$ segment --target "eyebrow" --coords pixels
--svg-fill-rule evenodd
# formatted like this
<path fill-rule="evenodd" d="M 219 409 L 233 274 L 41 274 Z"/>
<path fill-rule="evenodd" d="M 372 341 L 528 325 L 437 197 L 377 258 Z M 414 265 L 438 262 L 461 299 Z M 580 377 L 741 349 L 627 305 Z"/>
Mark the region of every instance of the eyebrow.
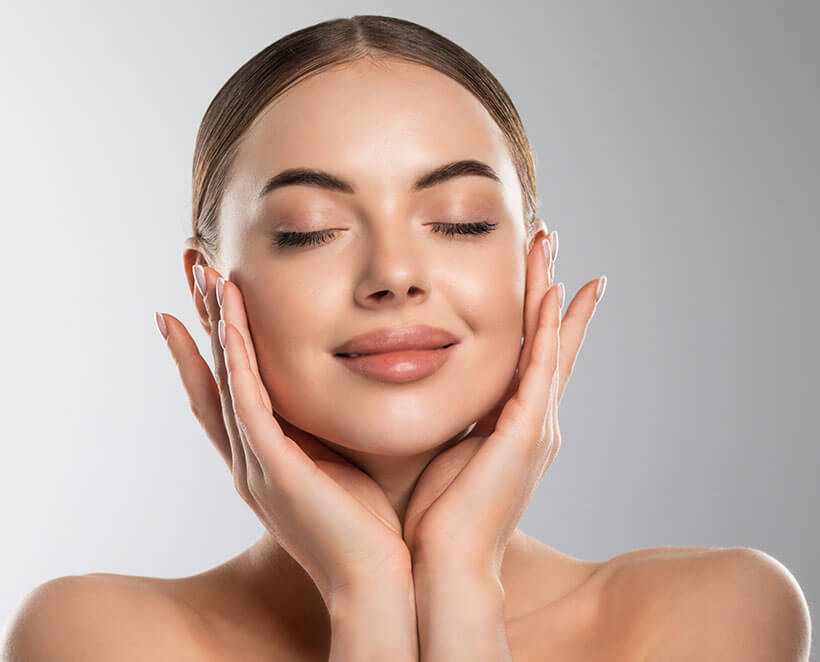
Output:
<path fill-rule="evenodd" d="M 325 171 L 305 168 L 292 168 L 285 170 L 270 178 L 262 188 L 259 194 L 260 199 L 272 191 L 279 188 L 292 185 L 305 185 L 317 187 L 334 192 L 354 194 L 355 190 L 352 184 Z M 412 187 L 414 193 L 461 176 L 480 176 L 492 179 L 500 183 L 501 179 L 492 167 L 481 161 L 470 159 L 452 162 L 438 167 L 424 174 L 415 181 Z"/>

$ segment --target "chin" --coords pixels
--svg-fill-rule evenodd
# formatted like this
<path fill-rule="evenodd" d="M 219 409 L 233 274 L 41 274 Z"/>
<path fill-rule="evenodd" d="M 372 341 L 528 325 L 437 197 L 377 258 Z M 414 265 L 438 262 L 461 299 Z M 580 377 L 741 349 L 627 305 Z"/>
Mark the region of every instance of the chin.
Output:
<path fill-rule="evenodd" d="M 499 357 L 498 349 L 490 356 L 481 355 L 463 364 L 465 356 L 457 356 L 440 370 L 426 378 L 401 384 L 389 384 L 351 374 L 335 361 L 303 361 L 297 365 L 285 361 L 270 373 L 276 376 L 277 409 L 289 422 L 329 444 L 364 453 L 389 456 L 410 456 L 422 454 L 445 445 L 453 445 L 468 435 L 476 422 L 494 406 L 504 391 L 514 370 L 520 348 L 516 342 L 511 348 L 509 357 Z"/>
<path fill-rule="evenodd" d="M 329 425 L 320 429 L 308 430 L 313 434 L 323 440 L 350 450 L 384 456 L 407 457 L 422 454 L 464 438 L 474 426 L 475 418 L 467 417 L 457 419 L 450 416 L 432 416 L 428 411 L 414 417 L 412 409 L 397 414 L 384 411 L 375 416 L 364 416 L 360 409 L 344 411 L 336 410 Z"/>

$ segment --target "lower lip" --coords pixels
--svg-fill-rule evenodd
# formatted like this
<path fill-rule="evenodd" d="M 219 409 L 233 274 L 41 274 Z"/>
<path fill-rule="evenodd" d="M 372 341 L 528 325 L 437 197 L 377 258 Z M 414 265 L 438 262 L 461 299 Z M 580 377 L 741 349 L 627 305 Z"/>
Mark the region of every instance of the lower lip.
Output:
<path fill-rule="evenodd" d="M 347 368 L 356 373 L 369 378 L 387 382 L 402 383 L 418 380 L 433 374 L 446 362 L 457 344 L 453 344 L 448 347 L 432 350 L 410 350 L 375 354 L 356 357 L 336 356 Z"/>

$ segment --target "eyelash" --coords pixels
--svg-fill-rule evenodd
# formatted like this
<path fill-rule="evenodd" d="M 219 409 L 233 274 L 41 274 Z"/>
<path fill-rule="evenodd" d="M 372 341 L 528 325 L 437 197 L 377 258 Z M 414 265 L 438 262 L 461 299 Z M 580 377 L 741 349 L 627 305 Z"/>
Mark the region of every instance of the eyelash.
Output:
<path fill-rule="evenodd" d="M 322 230 L 308 233 L 290 232 L 277 233 L 276 241 L 277 247 L 319 245 L 335 237 L 335 230 Z M 433 223 L 434 231 L 445 236 L 466 235 L 484 235 L 493 231 L 499 223 L 484 221 L 468 223 Z"/>

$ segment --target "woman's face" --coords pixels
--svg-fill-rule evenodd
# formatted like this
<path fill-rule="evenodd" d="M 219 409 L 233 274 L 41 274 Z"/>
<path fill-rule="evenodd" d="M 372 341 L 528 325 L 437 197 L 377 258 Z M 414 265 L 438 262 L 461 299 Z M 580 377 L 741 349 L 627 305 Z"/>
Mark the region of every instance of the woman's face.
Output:
<path fill-rule="evenodd" d="M 502 396 L 515 370 L 521 346 L 527 241 L 523 217 L 521 188 L 501 132 L 480 102 L 455 81 L 431 68 L 405 62 L 360 60 L 312 75 L 278 97 L 263 111 L 243 137 L 220 211 L 221 235 L 220 272 L 241 288 L 261 374 L 276 411 L 291 423 L 324 440 L 359 452 L 395 456 L 421 454 L 454 438 L 491 409 Z M 422 378 L 389 381 L 353 371 L 352 362 L 335 356 L 333 350 L 351 337 L 381 328 L 395 329 L 422 324 L 446 330 L 458 339 L 441 367 Z M 279 186 L 259 197 L 269 178 L 291 168 L 317 169 L 350 184 L 341 191 L 305 183 Z M 440 166 L 467 159 L 486 163 L 498 176 L 462 175 L 415 189 L 417 179 Z M 480 222 L 495 224 L 488 233 L 444 235 L 434 224 Z M 325 232 L 308 245 L 280 245 L 280 233 Z"/>

